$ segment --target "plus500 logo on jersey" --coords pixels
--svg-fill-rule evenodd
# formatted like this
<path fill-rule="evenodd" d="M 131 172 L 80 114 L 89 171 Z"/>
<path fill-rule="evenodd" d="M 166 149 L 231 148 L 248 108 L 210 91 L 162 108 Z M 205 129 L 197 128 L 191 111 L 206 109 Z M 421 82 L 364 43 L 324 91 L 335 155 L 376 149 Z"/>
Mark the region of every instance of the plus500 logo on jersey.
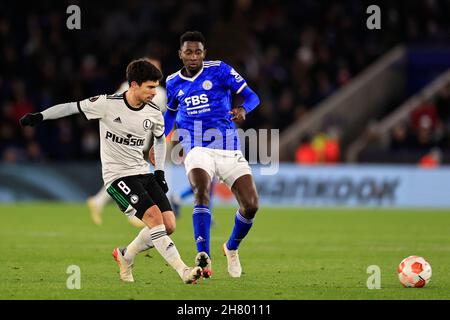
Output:
<path fill-rule="evenodd" d="M 131 135 L 127 135 L 127 138 L 120 137 L 108 131 L 106 133 L 106 137 L 107 141 L 109 139 L 114 142 L 117 143 L 130 146 L 143 146 L 144 144 L 144 139 L 131 138 Z"/>
<path fill-rule="evenodd" d="M 209 102 L 208 97 L 206 94 L 202 94 L 200 95 L 196 95 L 188 97 L 184 100 L 185 103 L 187 107 L 194 106 L 196 106 L 200 104 L 205 104 Z"/>

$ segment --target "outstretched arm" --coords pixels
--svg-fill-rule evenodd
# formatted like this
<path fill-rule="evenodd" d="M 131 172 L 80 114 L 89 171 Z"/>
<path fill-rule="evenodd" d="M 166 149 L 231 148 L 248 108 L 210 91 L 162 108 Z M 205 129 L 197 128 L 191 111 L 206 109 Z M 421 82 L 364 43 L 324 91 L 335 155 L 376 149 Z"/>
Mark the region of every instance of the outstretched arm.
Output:
<path fill-rule="evenodd" d="M 33 126 L 45 120 L 57 119 L 74 114 L 79 113 L 78 103 L 74 102 L 66 103 L 56 105 L 49 108 L 41 112 L 35 113 L 29 113 L 23 116 L 20 120 L 20 124 L 23 126 Z"/>

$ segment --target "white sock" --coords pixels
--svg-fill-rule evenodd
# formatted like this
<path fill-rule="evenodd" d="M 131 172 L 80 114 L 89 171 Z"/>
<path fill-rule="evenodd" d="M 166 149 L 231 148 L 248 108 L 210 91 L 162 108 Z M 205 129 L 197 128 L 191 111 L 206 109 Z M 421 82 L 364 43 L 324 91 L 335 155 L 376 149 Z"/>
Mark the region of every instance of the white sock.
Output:
<path fill-rule="evenodd" d="M 94 200 L 97 206 L 103 208 L 111 199 L 111 198 L 107 192 L 105 187 L 102 187 L 99 191 L 94 197 Z"/>
<path fill-rule="evenodd" d="M 179 253 L 174 243 L 171 239 L 167 234 L 166 229 L 164 224 L 161 224 L 150 229 L 152 241 L 154 245 L 157 250 L 161 255 L 177 272 L 182 279 L 183 275 L 183 271 L 187 268 L 186 264 L 182 261 Z"/>
<path fill-rule="evenodd" d="M 154 247 L 154 246 L 152 242 L 150 229 L 148 227 L 144 227 L 139 233 L 135 239 L 127 246 L 124 257 L 129 263 L 133 262 L 135 257 L 137 254 L 146 250 Z"/>

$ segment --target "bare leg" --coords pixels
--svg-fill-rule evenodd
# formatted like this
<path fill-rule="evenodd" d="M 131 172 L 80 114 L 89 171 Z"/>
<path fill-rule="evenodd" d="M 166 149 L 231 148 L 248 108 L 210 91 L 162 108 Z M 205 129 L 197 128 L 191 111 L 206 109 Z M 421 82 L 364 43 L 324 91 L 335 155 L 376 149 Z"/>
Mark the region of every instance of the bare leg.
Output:
<path fill-rule="evenodd" d="M 231 189 L 235 195 L 240 207 L 236 213 L 234 226 L 230 237 L 227 242 L 223 244 L 223 252 L 227 258 L 229 275 L 233 277 L 241 277 L 242 269 L 240 262 L 238 252 L 238 248 L 241 242 L 246 236 L 250 230 L 253 224 L 253 219 L 258 209 L 258 197 L 252 175 L 248 174 L 238 178 L 234 183 Z"/>

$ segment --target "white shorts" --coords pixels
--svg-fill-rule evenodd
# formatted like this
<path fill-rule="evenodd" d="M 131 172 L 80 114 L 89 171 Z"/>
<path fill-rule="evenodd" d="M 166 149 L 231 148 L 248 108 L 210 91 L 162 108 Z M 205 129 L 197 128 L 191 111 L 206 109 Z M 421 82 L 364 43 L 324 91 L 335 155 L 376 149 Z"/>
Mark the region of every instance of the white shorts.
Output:
<path fill-rule="evenodd" d="M 184 163 L 187 175 L 193 168 L 199 168 L 205 170 L 209 175 L 212 180 L 216 175 L 220 181 L 226 183 L 231 188 L 235 181 L 240 177 L 247 174 L 252 174 L 250 166 L 240 150 L 221 150 L 202 147 L 193 147 L 187 155 L 184 161 Z"/>

